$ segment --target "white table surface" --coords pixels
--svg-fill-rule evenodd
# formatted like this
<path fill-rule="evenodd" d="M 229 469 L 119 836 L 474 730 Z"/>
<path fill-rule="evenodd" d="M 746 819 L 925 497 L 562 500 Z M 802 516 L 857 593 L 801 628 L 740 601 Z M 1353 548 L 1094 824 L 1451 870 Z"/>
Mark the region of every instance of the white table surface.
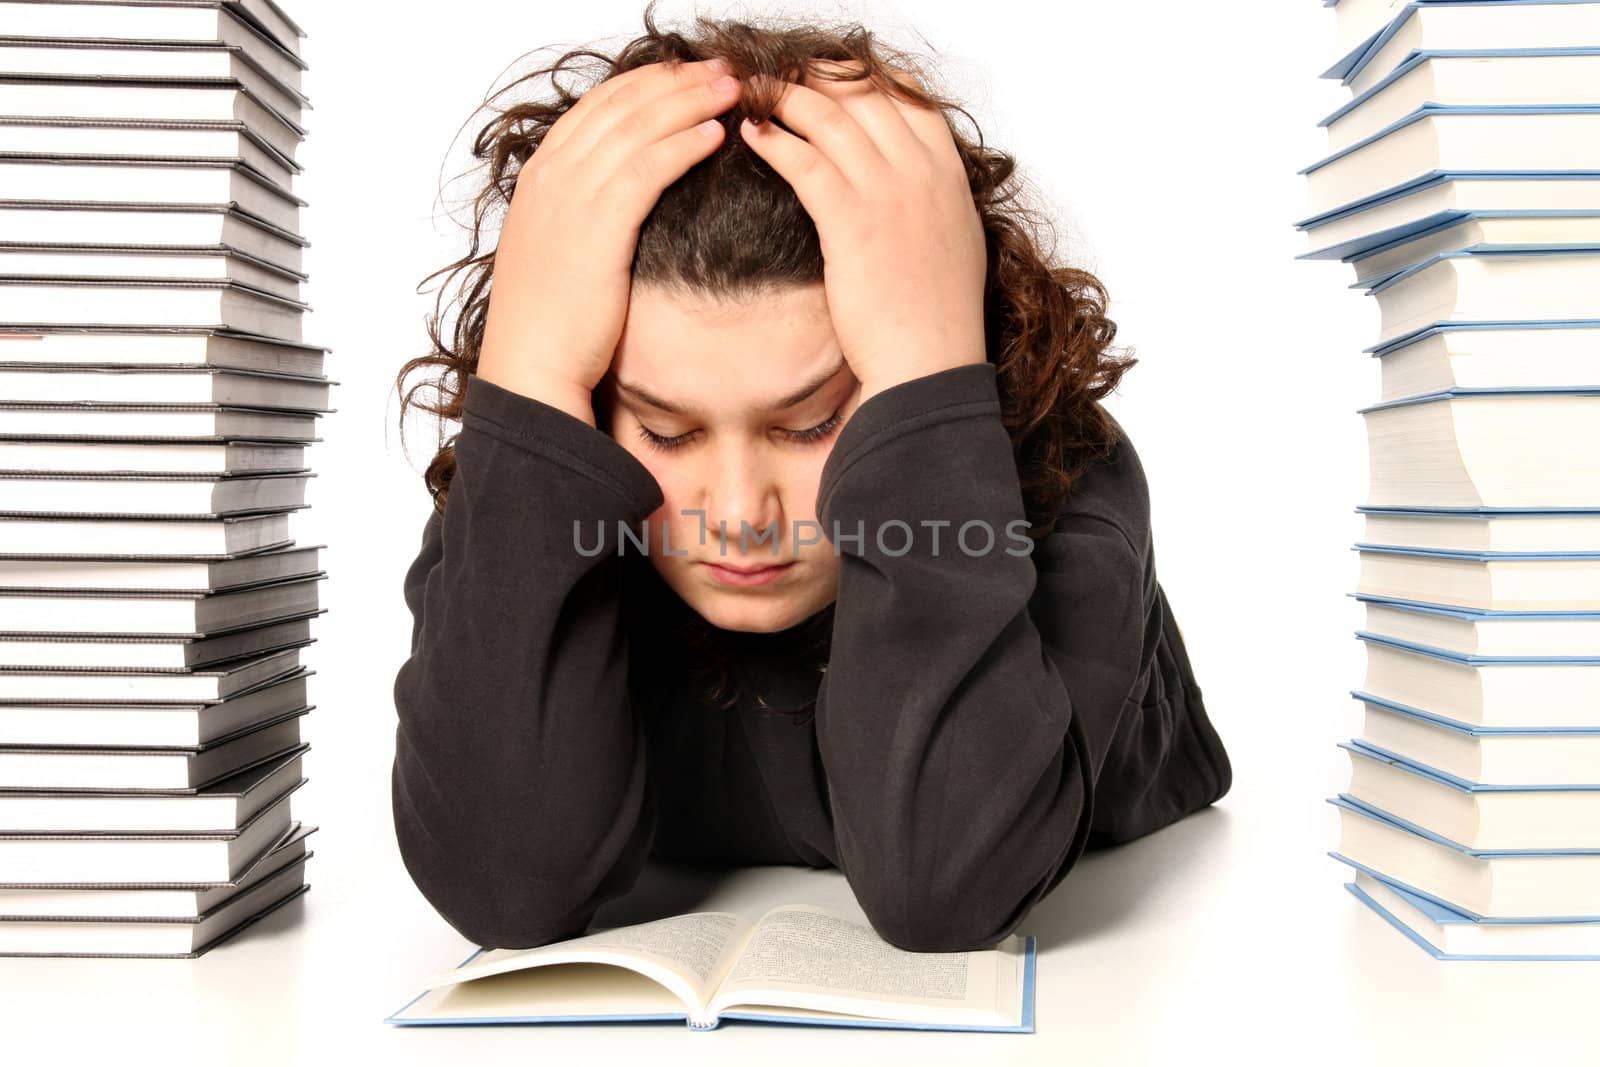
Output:
<path fill-rule="evenodd" d="M 1088 855 L 1022 927 L 1038 938 L 1036 1034 L 992 1034 L 784 1027 L 732 1022 L 702 1034 L 671 1024 L 395 1028 L 381 1021 L 415 994 L 419 978 L 458 963 L 473 949 L 436 916 L 403 874 L 388 825 L 382 752 L 351 753 L 362 775 L 312 807 L 339 808 L 340 820 L 312 837 L 311 892 L 196 961 L 0 959 L 0 1007 L 8 1062 L 113 1062 L 267 1064 L 330 1062 L 325 1056 L 358 1054 L 386 1064 L 521 1063 L 600 1053 L 623 1062 L 818 1062 L 958 1062 L 1003 1056 L 1006 1063 L 1385 1063 L 1596 1062 L 1593 1006 L 1600 1002 L 1600 964 L 1436 961 L 1380 921 L 1341 887 L 1350 869 L 1323 854 L 1338 838 L 1333 809 L 1258 763 L 1217 806 L 1129 845 Z M 776 867 L 714 872 L 652 864 L 633 893 L 603 908 L 596 925 L 652 918 L 651 910 L 750 910 Z M 838 871 L 803 872 L 809 901 L 853 910 L 855 903 Z"/>
<path fill-rule="evenodd" d="M 1572 1064 L 1600 1062 L 1600 963 L 1435 962 L 1343 890 L 1351 870 L 1324 855 L 1337 841 L 1337 815 L 1322 799 L 1348 780 L 1348 759 L 1333 746 L 1360 727 L 1348 690 L 1362 680 L 1350 545 L 1361 533 L 1351 509 L 1366 493 L 1366 432 L 1354 412 L 1377 396 L 1377 363 L 1360 354 L 1379 326 L 1375 303 L 1349 291 L 1345 264 L 1300 262 L 1304 166 L 1325 154 L 1318 120 L 1349 96 L 1317 75 L 1329 59 L 1333 17 L 1318 5 L 1278 0 L 1231 20 L 1196 5 L 1062 4 L 1045 14 L 922 1 L 895 6 L 981 71 L 1004 123 L 983 125 L 1071 210 L 1067 231 L 1117 294 L 1112 314 L 1142 362 L 1108 405 L 1135 437 L 1151 483 L 1160 569 L 1236 772 L 1235 788 L 1217 807 L 1132 844 L 1086 857 L 1022 925 L 1040 944 L 1034 1035 L 853 1030 L 730 1023 L 704 1034 L 673 1025 L 393 1028 L 382 1023 L 428 976 L 471 952 L 413 888 L 396 854 L 388 805 L 393 723 L 389 686 L 410 633 L 398 588 L 426 514 L 418 473 L 431 454 L 425 426 L 401 458 L 390 384 L 398 359 L 415 353 L 432 292 L 402 301 L 421 277 L 462 253 L 459 233 L 443 242 L 430 216 L 446 145 L 501 65 L 524 46 L 592 40 L 602 27 L 597 10 L 472 2 L 438 18 L 372 20 L 361 5 L 301 3 L 316 124 L 296 192 L 308 201 L 309 338 L 333 348 L 340 414 L 311 460 L 320 474 L 291 529 L 300 544 L 327 543 L 326 615 L 315 628 L 307 787 L 294 797 L 296 815 L 323 828 L 311 838 L 310 893 L 197 961 L 0 959 L 0 1061 L 9 1064 L 425 1065 L 558 1063 L 570 1052 L 604 1063 L 964 1063 L 980 1058 L 1008 1064 Z M 734 872 L 701 892 L 652 868 L 645 879 L 683 909 L 734 906 L 762 870 Z M 1179 204 L 1205 204 L 1227 239 L 1192 238 L 1156 179 L 1190 159 Z M 811 872 L 819 902 L 848 899 L 838 872 Z M 1064 138 L 1056 100 L 1087 99 Z M 1220 298 L 1202 277 L 1254 298 L 1241 308 Z M 607 29 L 637 33 L 638 3 Z"/>

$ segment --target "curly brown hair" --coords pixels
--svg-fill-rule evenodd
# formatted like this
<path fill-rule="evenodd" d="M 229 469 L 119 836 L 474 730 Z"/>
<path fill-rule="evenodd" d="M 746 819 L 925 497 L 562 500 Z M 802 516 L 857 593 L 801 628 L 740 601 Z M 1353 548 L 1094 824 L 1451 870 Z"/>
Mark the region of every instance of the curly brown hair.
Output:
<path fill-rule="evenodd" d="M 984 303 L 987 359 L 995 365 L 1002 420 L 1012 441 L 1032 539 L 1048 535 L 1078 477 L 1117 444 L 1117 426 L 1099 402 L 1138 360 L 1110 352 L 1117 326 L 1106 314 L 1108 296 L 1101 281 L 1086 270 L 1054 263 L 1055 232 L 1047 214 L 1025 204 L 1027 189 L 1012 156 L 984 145 L 976 120 L 954 101 L 927 91 L 933 80 L 918 57 L 883 43 L 859 24 L 825 28 L 814 23 L 761 25 L 697 16 L 690 34 L 658 29 L 651 0 L 643 13 L 644 31 L 612 56 L 585 47 L 566 52 L 551 65 L 520 76 L 487 97 L 493 118 L 479 130 L 471 150 L 488 172 L 474 201 L 470 249 L 422 281 L 448 274 L 427 327 L 433 350 L 407 361 L 396 376 L 402 440 L 409 406 L 439 416 L 439 445 L 423 476 L 437 511 L 443 512 L 455 466 L 454 437 L 444 438 L 444 423 L 462 417 L 468 375 L 475 371 L 486 322 L 495 251 L 480 251 L 491 214 L 509 205 L 519 172 L 557 121 L 594 85 L 643 65 L 725 58 L 746 86 L 721 121 L 727 131 L 719 147 L 664 191 L 640 228 L 631 272 L 635 283 L 723 299 L 822 281 L 824 264 L 816 227 L 787 181 L 742 142 L 739 121 L 770 119 L 780 91 L 748 84 L 757 73 L 779 81 L 872 79 L 877 88 L 944 113 L 964 164 L 989 251 Z M 733 644 L 642 568 L 630 571 L 655 594 L 638 598 L 631 616 L 649 618 L 659 633 L 664 612 L 677 615 L 687 661 L 712 675 L 711 702 L 732 708 L 743 693 L 733 682 Z M 812 668 L 825 671 L 832 604 L 799 628 Z M 495 102 L 522 84 L 548 75 L 555 97 L 500 105 Z M 446 292 L 457 280 L 459 312 L 448 340 L 442 329 Z M 594 60 L 595 78 L 576 92 L 557 78 L 582 70 L 581 60 Z M 965 116 L 975 132 L 970 140 L 949 120 L 951 112 Z M 434 375 L 407 388 L 406 378 L 428 368 Z M 433 403 L 416 398 L 423 388 L 435 391 Z M 915 85 L 892 77 L 890 70 L 913 76 Z M 856 69 L 818 65 L 856 63 Z"/>

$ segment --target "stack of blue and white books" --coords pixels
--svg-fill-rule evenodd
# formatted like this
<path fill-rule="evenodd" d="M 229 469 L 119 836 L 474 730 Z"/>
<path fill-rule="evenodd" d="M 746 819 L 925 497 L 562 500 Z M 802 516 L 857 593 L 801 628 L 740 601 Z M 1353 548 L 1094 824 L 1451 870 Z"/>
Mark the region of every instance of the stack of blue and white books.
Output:
<path fill-rule="evenodd" d="M 1330 855 L 1355 871 L 1347 890 L 1435 957 L 1453 959 L 1600 959 L 1600 2 L 1590 0 L 1324 0 L 1337 14 L 1340 58 L 1325 73 L 1351 88 L 1351 100 L 1321 120 L 1329 135 L 1326 155 L 1306 168 L 1308 258 L 1349 262 L 1359 288 L 1378 301 L 1380 393 L 1361 413 L 1368 431 L 1370 483 L 1357 550 L 1367 674 L 1355 697 L 1361 733 L 1346 743 L 1350 788 L 1337 796 L 1340 844 Z"/>
<path fill-rule="evenodd" d="M 303 341 L 301 200 L 292 193 L 303 108 L 298 28 L 272 0 L 8 0 L 0 4 L 0 955 L 196 956 L 305 892 L 306 827 L 290 811 L 303 776 L 309 669 L 300 660 L 319 609 L 319 545 L 295 544 L 289 521 L 315 475 L 303 461 L 333 384 L 323 373 L 325 350 Z"/>

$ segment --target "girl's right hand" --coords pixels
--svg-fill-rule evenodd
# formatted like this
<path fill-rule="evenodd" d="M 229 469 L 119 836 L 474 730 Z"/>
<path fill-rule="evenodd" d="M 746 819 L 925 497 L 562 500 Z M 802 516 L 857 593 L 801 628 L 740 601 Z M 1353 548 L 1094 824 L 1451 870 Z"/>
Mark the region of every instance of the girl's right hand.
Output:
<path fill-rule="evenodd" d="M 609 369 L 624 325 L 631 291 L 631 267 L 640 227 L 666 187 L 719 146 L 725 133 L 718 117 L 738 99 L 740 83 L 716 84 L 728 69 L 722 60 L 645 65 L 598 84 L 559 118 L 520 170 L 496 248 L 489 304 L 476 375 L 501 387 L 559 406 L 593 424 L 591 392 Z"/>

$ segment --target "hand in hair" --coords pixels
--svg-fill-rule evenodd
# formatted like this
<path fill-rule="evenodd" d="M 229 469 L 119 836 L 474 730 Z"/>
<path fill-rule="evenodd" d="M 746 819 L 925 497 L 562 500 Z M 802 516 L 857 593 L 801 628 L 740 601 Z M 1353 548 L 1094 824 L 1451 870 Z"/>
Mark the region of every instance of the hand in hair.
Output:
<path fill-rule="evenodd" d="M 741 134 L 753 150 L 791 184 L 816 225 L 823 253 L 825 293 L 836 336 L 855 377 L 862 382 L 861 401 L 892 386 L 948 368 L 985 361 L 984 293 L 987 268 L 986 237 L 950 127 L 939 111 L 902 100 L 867 80 L 836 81 L 807 74 L 802 83 L 786 83 L 772 114 L 783 123 L 742 121 Z M 890 70 L 895 81 L 910 75 Z"/>
<path fill-rule="evenodd" d="M 587 93 L 552 126 L 518 173 L 494 257 L 494 277 L 476 372 L 480 378 L 562 408 L 594 424 L 591 392 L 609 369 L 625 322 L 631 289 L 631 266 L 641 225 L 665 188 L 722 144 L 724 126 L 716 117 L 731 108 L 741 93 L 737 79 L 719 82 L 729 71 L 724 61 L 647 64 L 605 81 Z"/>

